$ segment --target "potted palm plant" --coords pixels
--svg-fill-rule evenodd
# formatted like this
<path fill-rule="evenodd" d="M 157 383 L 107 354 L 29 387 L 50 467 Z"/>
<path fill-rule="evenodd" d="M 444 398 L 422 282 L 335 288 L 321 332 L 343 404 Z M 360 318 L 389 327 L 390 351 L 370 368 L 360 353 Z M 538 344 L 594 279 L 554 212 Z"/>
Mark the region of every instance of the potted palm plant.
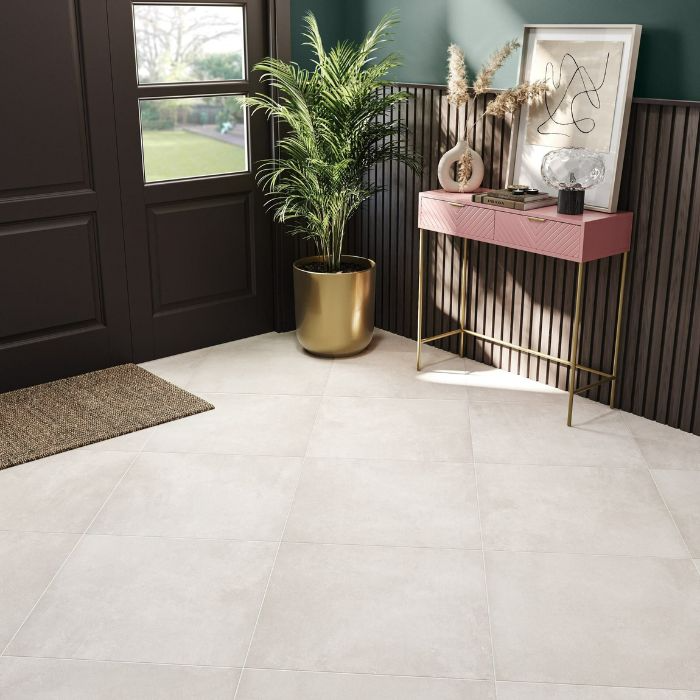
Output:
<path fill-rule="evenodd" d="M 371 167 L 393 159 L 418 171 L 418 158 L 406 149 L 403 129 L 391 108 L 408 99 L 407 93 L 382 90 L 388 85 L 387 74 L 401 63 L 395 53 L 379 60 L 376 52 L 387 41 L 398 18 L 393 14 L 388 15 L 359 43 L 345 41 L 326 51 L 313 13 L 305 17 L 305 39 L 314 56 L 312 71 L 271 57 L 256 65 L 271 91 L 248 98 L 248 104 L 278 121 L 284 134 L 278 143 L 277 157 L 261 163 L 258 177 L 276 221 L 287 225 L 291 233 L 312 239 L 318 255 L 295 261 L 293 269 L 298 340 L 305 349 L 319 355 L 340 356 L 361 352 L 371 341 L 374 327 L 375 262 L 368 259 L 344 254 L 343 242 L 348 221 L 364 202 L 382 189 L 368 177 Z"/>

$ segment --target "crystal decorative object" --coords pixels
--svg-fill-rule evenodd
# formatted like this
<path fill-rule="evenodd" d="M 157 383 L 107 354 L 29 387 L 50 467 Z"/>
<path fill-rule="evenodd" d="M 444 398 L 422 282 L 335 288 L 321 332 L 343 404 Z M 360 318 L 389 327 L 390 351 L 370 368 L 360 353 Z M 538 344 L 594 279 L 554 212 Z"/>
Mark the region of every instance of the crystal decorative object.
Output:
<path fill-rule="evenodd" d="M 558 190 L 584 190 L 599 184 L 605 179 L 605 164 L 599 153 L 582 148 L 563 148 L 551 151 L 544 156 L 541 167 L 541 173 L 543 178 L 548 185 Z"/>

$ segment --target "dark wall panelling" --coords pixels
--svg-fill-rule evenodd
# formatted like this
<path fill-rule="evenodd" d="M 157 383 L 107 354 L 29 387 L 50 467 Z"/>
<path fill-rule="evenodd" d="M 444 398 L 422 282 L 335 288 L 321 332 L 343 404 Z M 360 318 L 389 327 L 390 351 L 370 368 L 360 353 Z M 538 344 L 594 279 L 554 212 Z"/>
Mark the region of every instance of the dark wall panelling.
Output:
<path fill-rule="evenodd" d="M 700 435 L 700 183 L 698 159 L 700 104 L 638 101 L 633 106 L 623 174 L 620 208 L 635 211 L 635 224 L 628 276 L 621 349 L 619 406 L 623 409 Z M 424 155 L 424 172 L 416 178 L 395 164 L 388 164 L 370 175 L 388 189 L 366 205 L 349 227 L 347 252 L 370 256 L 378 263 L 376 326 L 412 338 L 416 337 L 418 234 L 416 227 L 418 191 L 438 187 L 437 164 L 440 154 L 456 141 L 457 111 L 447 102 L 443 86 L 410 86 L 388 88 L 409 90 L 412 100 L 400 108 L 400 118 L 410 128 L 409 145 Z M 575 264 L 472 241 L 468 277 L 469 328 L 554 354 L 568 355 L 571 341 Z M 617 258 L 587 265 L 581 353 L 581 364 L 611 368 L 616 309 L 621 260 Z M 430 234 L 428 246 L 429 276 L 426 286 L 426 334 L 437 334 L 456 326 L 459 317 L 461 240 Z M 466 345 L 468 357 L 565 389 L 568 371 L 556 364 L 470 338 Z M 504 183 L 510 138 L 510 123 L 489 118 L 476 132 L 476 145 L 486 164 L 486 187 Z M 589 398 L 605 402 L 609 397 L 608 386 L 589 391 Z M 296 240 L 288 251 L 297 256 L 308 252 L 308 244 Z M 457 351 L 456 337 L 440 343 L 446 349 Z M 484 110 L 485 98 L 479 98 L 476 117 Z M 286 317 L 287 327 L 292 327 L 293 315 Z M 579 382 L 594 381 L 583 374 Z"/>

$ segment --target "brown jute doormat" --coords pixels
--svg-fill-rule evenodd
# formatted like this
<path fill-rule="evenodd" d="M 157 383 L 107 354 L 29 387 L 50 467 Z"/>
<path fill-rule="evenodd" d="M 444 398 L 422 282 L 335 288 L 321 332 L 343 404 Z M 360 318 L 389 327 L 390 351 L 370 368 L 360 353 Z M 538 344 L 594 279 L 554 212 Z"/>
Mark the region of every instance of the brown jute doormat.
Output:
<path fill-rule="evenodd" d="M 10 392 L 0 395 L 0 470 L 19 464 L 98 442 L 213 409 L 211 404 L 171 384 L 134 364 L 127 364 Z"/>

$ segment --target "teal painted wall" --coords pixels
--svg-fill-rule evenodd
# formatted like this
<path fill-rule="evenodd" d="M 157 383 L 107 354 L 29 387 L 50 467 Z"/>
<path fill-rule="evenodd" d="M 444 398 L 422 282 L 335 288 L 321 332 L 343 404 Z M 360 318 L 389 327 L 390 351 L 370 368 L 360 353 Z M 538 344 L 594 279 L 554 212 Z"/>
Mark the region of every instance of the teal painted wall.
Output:
<path fill-rule="evenodd" d="M 303 59 L 304 55 L 298 45 L 300 19 L 308 8 L 317 13 L 322 29 L 333 43 L 339 38 L 357 38 L 377 22 L 383 14 L 394 8 L 400 11 L 401 23 L 396 32 L 395 48 L 403 55 L 405 65 L 396 73 L 396 79 L 409 82 L 445 83 L 446 50 L 449 43 L 454 41 L 462 47 L 472 70 L 476 70 L 491 52 L 510 38 L 520 37 L 523 23 L 635 23 L 644 25 L 635 91 L 637 97 L 700 100 L 700 0 L 325 0 L 293 0 L 293 38 L 296 58 Z M 496 87 L 512 85 L 517 75 L 518 58 L 513 58 L 497 78 Z"/>
<path fill-rule="evenodd" d="M 336 44 L 339 40 L 353 38 L 364 20 L 364 13 L 350 12 L 350 6 L 361 6 L 361 2 L 352 2 L 348 0 L 291 0 L 292 58 L 301 64 L 308 66 L 309 50 L 304 45 L 303 33 L 304 29 L 303 19 L 309 11 L 314 12 L 324 39 L 324 44 L 329 47 Z"/>

